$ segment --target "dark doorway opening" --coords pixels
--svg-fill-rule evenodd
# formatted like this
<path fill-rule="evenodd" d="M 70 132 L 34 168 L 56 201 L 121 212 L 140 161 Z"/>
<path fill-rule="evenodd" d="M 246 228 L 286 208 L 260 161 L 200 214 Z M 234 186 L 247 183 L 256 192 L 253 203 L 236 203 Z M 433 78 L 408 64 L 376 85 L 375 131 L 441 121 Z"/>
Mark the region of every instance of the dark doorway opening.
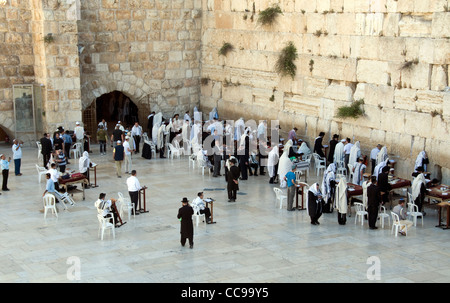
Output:
<path fill-rule="evenodd" d="M 131 101 L 132 100 L 120 91 L 114 91 L 109 93 L 108 93 L 101 96 L 96 99 L 96 112 L 97 124 L 100 123 L 104 118 L 107 123 L 108 127 L 108 133 L 113 131 L 116 124 L 120 121 L 122 125 L 126 128 L 131 129 L 135 122 L 139 122 L 138 115 L 138 108 L 135 103 Z"/>

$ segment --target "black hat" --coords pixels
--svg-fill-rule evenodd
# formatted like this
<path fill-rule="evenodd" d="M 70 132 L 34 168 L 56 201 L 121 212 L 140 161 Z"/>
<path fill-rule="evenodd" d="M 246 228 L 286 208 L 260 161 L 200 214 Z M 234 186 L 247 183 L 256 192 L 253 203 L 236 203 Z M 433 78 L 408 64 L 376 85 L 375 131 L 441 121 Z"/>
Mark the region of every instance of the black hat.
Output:
<path fill-rule="evenodd" d="M 188 203 L 189 202 L 187 198 L 185 197 L 184 197 L 181 202 L 184 203 Z"/>

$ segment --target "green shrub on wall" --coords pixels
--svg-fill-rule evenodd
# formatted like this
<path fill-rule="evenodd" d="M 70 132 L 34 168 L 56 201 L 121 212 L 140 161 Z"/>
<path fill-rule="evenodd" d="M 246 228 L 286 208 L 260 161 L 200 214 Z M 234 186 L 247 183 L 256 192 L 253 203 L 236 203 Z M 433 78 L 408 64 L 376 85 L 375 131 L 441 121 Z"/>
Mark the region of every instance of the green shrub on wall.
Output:
<path fill-rule="evenodd" d="M 356 119 L 361 116 L 363 116 L 365 112 L 364 111 L 362 107 L 360 106 L 364 104 L 364 99 L 360 99 L 356 101 L 355 101 L 349 106 L 343 106 L 338 108 L 337 118 L 352 118 Z"/>
<path fill-rule="evenodd" d="M 258 22 L 262 24 L 263 25 L 272 25 L 276 18 L 279 14 L 282 14 L 281 8 L 277 5 L 276 4 L 264 10 L 259 13 Z"/>
<path fill-rule="evenodd" d="M 275 71 L 283 77 L 286 76 L 291 76 L 292 80 L 295 77 L 297 68 L 294 62 L 298 57 L 298 53 L 296 48 L 293 42 L 291 41 L 289 42 L 288 42 L 286 47 L 283 48 L 276 63 L 275 67 Z"/>

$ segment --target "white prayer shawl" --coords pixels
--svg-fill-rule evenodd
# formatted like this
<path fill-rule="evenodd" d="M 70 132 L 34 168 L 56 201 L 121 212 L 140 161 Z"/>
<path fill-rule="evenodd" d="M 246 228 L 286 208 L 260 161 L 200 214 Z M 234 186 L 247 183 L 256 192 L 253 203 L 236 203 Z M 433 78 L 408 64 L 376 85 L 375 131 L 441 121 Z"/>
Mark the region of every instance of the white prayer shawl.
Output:
<path fill-rule="evenodd" d="M 425 178 L 423 173 L 421 173 L 414 178 L 411 188 L 411 192 L 413 201 L 415 201 L 415 200 L 420 194 L 421 185 L 424 184 L 426 187 L 426 183 Z"/>
<path fill-rule="evenodd" d="M 155 113 L 153 120 L 153 126 L 159 124 L 163 123 L 162 122 L 162 113 L 160 112 L 156 114 Z"/>
<path fill-rule="evenodd" d="M 348 163 L 352 164 L 356 162 L 358 162 L 358 158 L 361 156 L 360 143 L 358 140 L 351 148 L 350 152 L 349 161 Z"/>
<path fill-rule="evenodd" d="M 366 168 L 366 167 L 367 166 L 362 163 L 358 162 L 354 164 L 354 169 L 352 182 L 353 184 L 362 185 L 363 180 L 362 173 Z"/>
<path fill-rule="evenodd" d="M 422 166 L 422 162 L 424 158 L 425 160 L 426 155 L 425 151 L 421 151 L 418 155 L 415 162 L 414 171 L 417 172 L 417 168 Z M 426 171 L 426 166 L 427 165 L 424 165 L 425 167 L 423 167 L 424 171 Z"/>
<path fill-rule="evenodd" d="M 85 173 L 88 169 L 90 164 L 89 153 L 86 151 L 84 151 L 82 157 L 80 157 L 79 162 L 79 170 L 81 173 Z"/>
<path fill-rule="evenodd" d="M 311 192 L 317 197 L 317 196 L 321 196 L 323 194 L 319 191 L 321 190 L 317 188 L 318 183 L 313 183 L 309 188 L 308 192 Z M 309 193 L 306 196 L 306 205 L 307 211 L 309 214 Z M 319 203 L 320 200 L 318 199 L 317 198 L 316 203 Z"/>
<path fill-rule="evenodd" d="M 297 152 L 298 153 L 303 153 L 303 155 L 307 155 L 311 154 L 311 151 L 307 145 L 306 142 L 302 142 L 301 146 L 300 147 Z"/>
<path fill-rule="evenodd" d="M 242 150 L 245 148 L 245 141 L 246 137 L 250 135 L 250 129 L 251 128 L 247 127 L 242 135 L 241 134 L 239 145 L 239 149 Z"/>
<path fill-rule="evenodd" d="M 334 154 L 334 163 L 341 161 L 344 161 L 345 155 L 344 150 L 344 146 L 343 142 L 340 142 L 336 144 Z"/>
<path fill-rule="evenodd" d="M 293 146 L 293 142 L 290 138 L 286 143 L 283 148 L 283 153 L 286 153 L 288 156 L 290 148 Z"/>
<path fill-rule="evenodd" d="M 131 136 L 128 141 L 129 141 L 129 149 L 133 151 L 135 148 L 135 142 L 133 137 Z"/>
<path fill-rule="evenodd" d="M 364 205 L 364 209 L 367 209 L 368 205 L 368 199 L 367 192 L 367 188 L 371 185 L 371 181 L 364 181 L 362 184 L 363 193 L 362 198 L 362 204 Z"/>
<path fill-rule="evenodd" d="M 333 163 L 332 163 L 328 165 L 327 169 L 324 174 L 323 180 L 322 181 L 321 190 L 324 196 L 324 200 L 327 201 L 330 196 L 330 181 L 335 180 L 336 165 Z"/>
<path fill-rule="evenodd" d="M 265 127 L 264 122 L 260 122 L 257 129 L 257 136 L 258 138 L 265 135 L 266 133 L 266 125 Z"/>
<path fill-rule="evenodd" d="M 197 107 L 194 107 L 194 122 L 199 121 L 201 122 L 202 120 L 202 113 L 198 111 Z"/>
<path fill-rule="evenodd" d="M 336 190 L 335 208 L 336 208 L 338 212 L 342 214 L 346 214 L 347 212 L 347 183 L 345 179 L 346 178 L 341 178 L 337 187 Z"/>
<path fill-rule="evenodd" d="M 159 128 L 157 136 L 157 148 L 160 149 L 164 146 L 164 135 L 166 127 L 166 125 L 162 124 Z"/>
<path fill-rule="evenodd" d="M 157 141 L 158 137 L 159 129 L 161 125 L 161 122 L 157 122 L 159 123 L 153 124 L 152 133 L 152 140 L 155 145 L 157 145 Z"/>
<path fill-rule="evenodd" d="M 279 161 L 279 151 L 278 146 L 274 146 L 268 155 L 268 169 L 269 175 L 272 179 L 276 174 L 276 172 L 274 172 L 274 168 Z"/>
<path fill-rule="evenodd" d="M 384 145 L 378 154 L 377 153 L 376 165 L 380 164 L 380 163 L 385 161 L 388 158 L 387 149 Z"/>
<path fill-rule="evenodd" d="M 190 141 L 190 126 L 188 121 L 184 121 L 182 128 L 182 136 L 183 142 L 186 141 Z"/>
<path fill-rule="evenodd" d="M 201 131 L 202 131 L 201 127 L 201 123 L 199 121 L 192 126 L 191 133 L 191 142 L 194 144 L 201 144 L 201 142 L 199 142 L 199 137 L 201 140 Z"/>
<path fill-rule="evenodd" d="M 245 130 L 245 124 L 243 119 L 241 118 L 235 122 L 235 135 L 234 140 L 238 140 L 240 139 L 242 135 L 244 130 Z"/>
<path fill-rule="evenodd" d="M 288 150 L 284 149 L 283 153 L 279 160 L 278 172 L 280 183 L 280 187 L 283 188 L 287 186 L 286 181 L 283 182 L 284 178 L 284 177 L 292 168 L 292 162 L 288 157 Z"/>
<path fill-rule="evenodd" d="M 383 162 L 382 162 L 377 165 L 376 166 L 374 170 L 374 171 L 373 175 L 377 178 L 378 181 L 378 176 L 381 172 L 383 168 L 384 167 L 386 166 L 389 160 L 388 158 Z"/>

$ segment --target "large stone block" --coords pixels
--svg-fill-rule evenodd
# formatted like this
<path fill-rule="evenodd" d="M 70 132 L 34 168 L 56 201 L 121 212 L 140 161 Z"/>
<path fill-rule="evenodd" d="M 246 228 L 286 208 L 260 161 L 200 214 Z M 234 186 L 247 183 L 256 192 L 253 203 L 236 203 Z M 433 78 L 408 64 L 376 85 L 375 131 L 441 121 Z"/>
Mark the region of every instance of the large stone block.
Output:
<path fill-rule="evenodd" d="M 376 84 L 385 85 L 389 83 L 390 77 L 388 71 L 388 63 L 384 61 L 368 60 L 359 60 L 357 65 L 357 69 L 356 74 L 357 82 L 363 82 Z"/>
<path fill-rule="evenodd" d="M 450 37 L 450 14 L 447 12 L 438 12 L 433 14 L 432 22 L 431 27 L 431 35 L 432 37 L 441 38 L 446 38 Z M 449 4 L 447 2 L 447 8 Z"/>

